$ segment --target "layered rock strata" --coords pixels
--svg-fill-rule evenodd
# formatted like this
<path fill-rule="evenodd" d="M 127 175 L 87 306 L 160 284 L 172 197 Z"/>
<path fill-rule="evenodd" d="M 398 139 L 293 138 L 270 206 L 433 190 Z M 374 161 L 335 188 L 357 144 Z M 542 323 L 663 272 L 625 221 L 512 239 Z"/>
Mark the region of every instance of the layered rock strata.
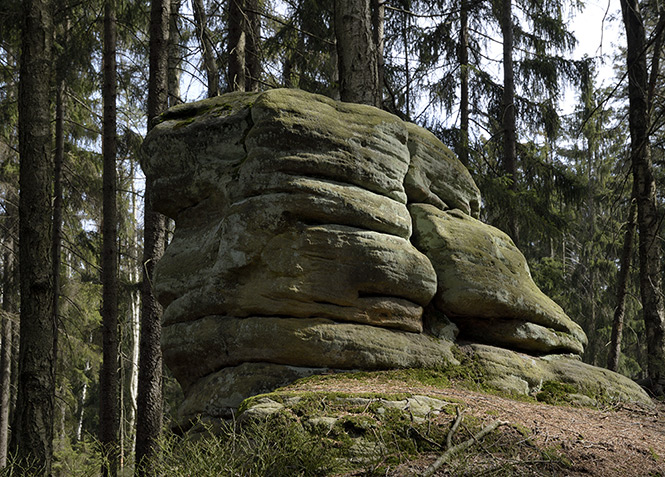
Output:
<path fill-rule="evenodd" d="M 479 221 L 480 194 L 468 171 L 440 141 L 427 131 L 383 111 L 366 106 L 336 102 L 325 97 L 294 90 L 273 90 L 262 93 L 235 93 L 169 109 L 144 141 L 142 166 L 154 190 L 153 204 L 176 222 L 175 235 L 156 271 L 155 290 L 165 309 L 163 321 L 163 358 L 182 386 L 187 400 L 182 408 L 183 420 L 200 414 L 222 417 L 249 395 L 275 388 L 300 376 L 336 370 L 445 366 L 456 361 L 452 354 L 448 318 L 458 326 L 464 338 L 536 354 L 582 352 L 587 339 L 579 326 L 533 284 L 525 259 L 506 234 Z"/>

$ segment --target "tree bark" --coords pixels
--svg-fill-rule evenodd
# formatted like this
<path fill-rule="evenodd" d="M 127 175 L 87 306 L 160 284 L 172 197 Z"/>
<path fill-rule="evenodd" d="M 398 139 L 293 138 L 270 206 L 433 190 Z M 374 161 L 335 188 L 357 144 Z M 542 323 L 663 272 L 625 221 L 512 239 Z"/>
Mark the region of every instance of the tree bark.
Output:
<path fill-rule="evenodd" d="M 213 97 L 220 94 L 219 81 L 219 74 L 214 47 L 211 40 L 207 25 L 207 17 L 204 5 L 202 0 L 193 0 L 192 3 L 197 36 L 201 45 L 204 67 L 206 71 L 208 86 L 208 97 Z"/>
<path fill-rule="evenodd" d="M 383 101 L 383 91 L 385 71 L 385 62 L 384 58 L 385 42 L 385 0 L 372 0 L 372 10 L 373 40 L 376 48 L 377 64 L 377 80 L 379 91 L 379 104 L 382 105 Z"/>
<path fill-rule="evenodd" d="M 11 388 L 13 391 L 10 396 L 9 417 L 9 423 L 15 427 L 16 427 L 15 421 L 17 405 L 18 389 L 19 363 L 20 333 L 20 315 L 18 315 L 19 320 L 13 323 L 12 330 L 12 349 L 11 372 Z M 16 278 L 15 279 L 20 287 L 20 280 Z M 9 448 L 11 449 L 11 439 Z"/>
<path fill-rule="evenodd" d="M 229 59 L 228 72 L 229 79 L 228 80 L 230 91 L 245 91 L 246 81 L 246 44 L 247 42 L 244 15 L 245 0 L 229 0 L 229 20 L 228 29 L 229 33 L 228 48 Z"/>
<path fill-rule="evenodd" d="M 158 454 L 157 441 L 161 433 L 163 414 L 162 391 L 161 317 L 162 309 L 155 296 L 152 287 L 155 265 L 164 253 L 165 217 L 154 211 L 152 204 L 152 185 L 147 181 L 145 190 L 144 229 L 143 277 L 141 288 L 142 310 L 139 350 L 139 375 L 137 409 L 136 458 L 135 475 L 140 476 L 151 476 L 155 474 L 154 468 Z M 151 7 L 150 26 L 150 61 L 148 103 L 148 131 L 152 127 L 155 119 L 168 105 L 168 52 L 169 38 L 170 0 L 154 0 Z"/>
<path fill-rule="evenodd" d="M 14 275 L 15 264 L 14 255 L 14 241 L 11 237 L 4 243 L 6 250 L 3 259 L 2 304 L 2 316 L 1 331 L 2 348 L 0 358 L 0 469 L 6 467 L 7 463 L 8 440 L 9 436 L 9 424 L 11 397 L 13 341 L 13 331 L 14 325 L 13 321 L 16 310 L 14 299 L 15 286 Z"/>
<path fill-rule="evenodd" d="M 9 441 L 9 427 L 13 413 L 12 411 L 16 395 L 15 388 L 17 371 L 15 367 L 17 356 L 15 338 L 19 324 L 18 320 L 17 305 L 18 289 L 16 254 L 16 227 L 18 223 L 18 201 L 16 189 L 11 186 L 7 188 L 5 199 L 6 219 L 8 236 L 4 243 L 2 286 L 2 309 L 3 313 L 1 329 L 2 351 L 0 359 L 0 470 L 6 466 Z"/>
<path fill-rule="evenodd" d="M 63 72 L 58 72 L 56 97 L 55 120 L 55 143 L 54 166 L 54 188 L 53 211 L 52 261 L 53 277 L 53 318 L 56 325 L 60 322 L 60 304 L 61 286 L 60 273 L 62 241 L 62 225 L 63 221 L 62 214 L 63 203 L 62 180 L 62 171 L 64 160 L 64 147 L 65 133 L 64 129 L 65 117 L 64 99 L 65 91 L 65 83 L 60 74 Z M 57 355 L 57 346 L 53 353 Z M 57 336 L 55 340 L 57 345 Z"/>
<path fill-rule="evenodd" d="M 460 67 L 460 130 L 457 148 L 457 154 L 461 162 L 468 168 L 469 162 L 469 74 L 468 55 L 468 4 L 467 0 L 461 0 L 460 21 L 460 35 L 458 53 L 458 59 Z"/>
<path fill-rule="evenodd" d="M 410 27 L 410 20 L 409 13 L 405 11 L 402 15 L 402 37 L 404 48 L 404 55 L 405 60 L 404 64 L 405 70 L 405 97 L 406 117 L 410 121 L 411 113 L 410 109 L 411 105 L 411 96 L 410 98 L 411 84 L 410 66 L 409 57 L 409 47 L 408 34 Z"/>
<path fill-rule="evenodd" d="M 105 460 L 102 470 L 103 475 L 117 475 L 120 456 L 119 428 L 120 424 L 119 396 L 118 327 L 117 209 L 116 204 L 117 175 L 116 170 L 117 142 L 116 129 L 117 125 L 116 108 L 117 83 L 116 48 L 116 0 L 105 0 L 104 8 L 103 61 L 103 136 L 102 141 L 103 173 L 102 268 L 102 348 L 103 358 L 100 374 L 100 413 L 99 438 Z"/>
<path fill-rule="evenodd" d="M 372 26 L 370 10 L 370 0 L 335 0 L 335 15 L 334 19 L 340 82 L 340 95 L 342 101 L 365 104 L 380 107 L 381 96 L 378 81 L 379 76 L 378 69 L 376 48 L 373 39 Z"/>
<path fill-rule="evenodd" d="M 9 410 L 11 391 L 11 368 L 12 346 L 12 326 L 11 315 L 7 313 L 3 313 L 1 326 L 2 352 L 0 359 L 0 469 L 6 468 L 7 462 L 7 457 L 9 430 Z M 4 303 L 3 304 L 3 311 L 6 311 Z"/>
<path fill-rule="evenodd" d="M 513 194 L 517 192 L 517 166 L 516 143 L 516 116 L 514 100 L 515 94 L 513 58 L 513 45 L 514 41 L 512 11 L 512 0 L 502 0 L 501 13 L 501 27 L 503 38 L 503 59 L 504 81 L 502 104 L 503 152 L 503 170 L 510 180 L 510 190 Z M 508 231 L 515 243 L 519 243 L 519 232 L 516 213 L 514 209 L 515 204 L 510 203 L 508 213 Z"/>
<path fill-rule="evenodd" d="M 171 107 L 183 102 L 181 97 L 180 84 L 182 64 L 182 49 L 180 45 L 179 16 L 181 0 L 171 0 L 171 6 L 169 29 L 169 48 L 168 71 L 168 106 Z"/>
<path fill-rule="evenodd" d="M 53 281 L 51 263 L 51 198 L 52 176 L 49 86 L 51 81 L 52 51 L 54 33 L 52 3 L 47 0 L 24 0 L 23 5 L 23 25 L 19 93 L 19 143 L 20 165 L 19 232 L 19 255 L 21 302 L 19 369 L 17 400 L 12 432 L 11 447 L 20 468 L 35 475 L 50 475 L 53 451 L 52 445 L 55 386 L 55 347 L 56 325 L 53 320 Z"/>
<path fill-rule="evenodd" d="M 258 91 L 260 86 L 261 66 L 260 41 L 261 29 L 260 14 L 260 0 L 246 0 L 246 5 L 245 14 L 246 40 L 245 63 L 246 63 L 245 86 L 245 91 Z"/>
<path fill-rule="evenodd" d="M 637 217 L 637 208 L 635 196 L 635 187 L 633 187 L 633 191 L 627 219 L 619 271 L 617 279 L 617 304 L 614 313 L 610 347 L 608 355 L 608 369 L 616 372 L 619 368 L 625 312 L 627 283 L 630 269 L 633 250 L 633 246 Z"/>
<path fill-rule="evenodd" d="M 660 269 L 662 264 L 661 247 L 658 234 L 660 224 L 656 202 L 656 188 L 649 144 L 649 130 L 650 126 L 649 107 L 647 95 L 648 87 L 646 56 L 647 43 L 643 20 L 637 0 L 621 0 L 621 4 L 627 40 L 627 55 L 629 106 L 629 123 L 631 138 L 631 159 L 634 180 L 636 184 L 639 240 L 640 286 L 648 354 L 648 376 L 656 393 L 662 394 L 665 383 L 665 312 L 662 293 Z"/>

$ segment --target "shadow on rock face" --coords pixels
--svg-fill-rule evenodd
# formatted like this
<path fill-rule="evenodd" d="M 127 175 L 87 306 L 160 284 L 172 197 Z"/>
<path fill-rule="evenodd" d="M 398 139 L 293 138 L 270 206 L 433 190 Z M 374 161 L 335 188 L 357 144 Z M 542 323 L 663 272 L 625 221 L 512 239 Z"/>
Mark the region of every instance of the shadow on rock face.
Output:
<path fill-rule="evenodd" d="M 248 396 L 271 389 L 304 375 L 337 370 L 445 366 L 456 361 L 451 352 L 452 342 L 435 331 L 448 328 L 445 316 L 458 325 L 464 338 L 532 353 L 582 353 L 586 340 L 583 330 L 533 284 L 524 257 L 504 233 L 478 221 L 480 194 L 468 171 L 440 141 L 427 131 L 380 110 L 366 106 L 338 102 L 297 90 L 273 90 L 262 93 L 235 93 L 169 109 L 144 141 L 142 166 L 153 187 L 155 208 L 176 220 L 175 236 L 156 270 L 155 291 L 165 307 L 163 339 L 164 360 L 184 388 L 183 420 L 200 415 L 223 416 Z M 424 309 L 440 318 L 424 317 Z"/>

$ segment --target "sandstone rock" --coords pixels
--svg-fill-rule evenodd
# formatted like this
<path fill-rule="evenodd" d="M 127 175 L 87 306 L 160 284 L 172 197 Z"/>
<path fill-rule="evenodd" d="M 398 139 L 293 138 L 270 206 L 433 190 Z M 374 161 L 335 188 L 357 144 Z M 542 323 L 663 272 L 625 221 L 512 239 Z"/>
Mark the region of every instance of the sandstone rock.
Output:
<path fill-rule="evenodd" d="M 184 426 L 200 417 L 207 418 L 231 418 L 243 400 L 250 396 L 268 392 L 300 378 L 315 374 L 320 374 L 328 370 L 319 368 L 304 368 L 264 363 L 244 363 L 238 366 L 225 368 L 204 378 L 197 381 L 195 385 L 187 390 L 185 399 L 178 410 L 178 420 Z"/>
<path fill-rule="evenodd" d="M 279 364 L 309 368 L 354 369 L 371 370 L 416 367 L 442 367 L 457 362 L 451 353 L 452 343 L 419 333 L 406 333 L 378 327 L 349 323 L 338 323 L 328 319 L 260 317 L 239 318 L 211 316 L 191 322 L 173 324 L 164 328 L 162 338 L 164 359 L 186 393 L 196 381 L 225 367 L 235 367 L 247 362 Z"/>
<path fill-rule="evenodd" d="M 650 403 L 650 398 L 640 386 L 630 379 L 622 375 L 584 363 L 577 356 L 560 354 L 537 357 L 487 345 L 470 345 L 472 357 L 484 375 L 484 382 L 499 389 L 517 394 L 534 394 L 539 391 L 543 384 L 548 381 L 560 382 L 574 385 L 578 390 L 596 400 Z"/>
<path fill-rule="evenodd" d="M 269 390 L 304 375 L 332 370 L 373 370 L 410 367 L 444 367 L 456 361 L 451 351 L 458 327 L 466 338 L 539 353 L 582 352 L 586 339 L 580 328 L 534 286 L 524 258 L 504 234 L 478 221 L 480 194 L 471 177 L 457 158 L 433 135 L 386 112 L 367 106 L 344 103 L 296 90 L 273 90 L 260 93 L 234 93 L 168 110 L 144 141 L 142 164 L 158 210 L 175 219 L 176 229 L 172 242 L 157 267 L 154 288 L 164 307 L 163 358 L 185 390 L 181 419 L 227 415 L 245 397 Z"/>
<path fill-rule="evenodd" d="M 414 242 L 419 250 L 423 251 L 433 263 L 438 277 L 438 287 L 434 302 L 435 306 L 456 322 L 462 331 L 466 331 L 472 338 L 531 351 L 542 352 L 560 351 L 581 353 L 587 341 L 582 329 L 568 317 L 558 305 L 540 291 L 532 280 L 525 258 L 506 234 L 457 210 L 443 211 L 426 204 L 412 204 L 409 209 L 414 221 Z"/>
<path fill-rule="evenodd" d="M 234 170 L 246 157 L 244 140 L 253 123 L 250 105 L 259 93 L 231 93 L 226 95 L 194 103 L 178 105 L 161 115 L 160 123 L 156 124 L 143 143 L 141 165 L 146 175 L 153 184 L 154 203 L 159 205 L 160 211 L 178 221 L 192 218 L 204 221 L 209 212 L 214 212 L 228 205 L 227 188 Z"/>
<path fill-rule="evenodd" d="M 493 318 L 488 319 L 465 317 L 458 320 L 459 327 L 464 336 L 468 339 L 485 343 L 499 344 L 509 348 L 522 350 L 539 354 L 548 354 L 561 352 L 568 353 L 582 354 L 584 350 L 581 342 L 570 334 L 532 323 L 521 320 Z"/>
<path fill-rule="evenodd" d="M 455 155 L 430 132 L 411 123 L 407 123 L 408 137 L 408 146 L 411 157 L 408 171 L 404 181 L 404 186 L 410 203 L 427 203 L 442 210 L 449 209 L 459 209 L 477 219 L 480 209 L 480 193 L 469 172 Z"/>
<path fill-rule="evenodd" d="M 260 94 L 250 93 L 225 96 L 170 110 L 145 142 L 143 166 L 156 191 L 156 204 L 177 220 L 173 243 L 156 269 L 156 293 L 165 306 L 164 325 L 197 319 L 205 315 L 322 317 L 418 332 L 422 331 L 422 310 L 434 294 L 437 279 L 429 260 L 410 244 L 411 226 L 403 184 L 410 160 L 405 123 L 388 113 L 365 106 L 346 104 L 295 90 L 275 90 Z"/>

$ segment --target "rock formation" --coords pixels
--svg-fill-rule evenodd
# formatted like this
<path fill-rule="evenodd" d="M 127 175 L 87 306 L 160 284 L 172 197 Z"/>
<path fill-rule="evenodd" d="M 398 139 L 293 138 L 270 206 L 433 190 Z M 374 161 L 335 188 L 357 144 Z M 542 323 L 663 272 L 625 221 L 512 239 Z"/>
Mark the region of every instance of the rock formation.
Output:
<path fill-rule="evenodd" d="M 479 221 L 480 194 L 468 171 L 440 141 L 427 131 L 383 111 L 367 106 L 343 103 L 297 90 L 273 90 L 261 93 L 234 93 L 169 109 L 144 141 L 142 164 L 148 180 L 152 181 L 157 208 L 177 222 L 174 237 L 158 267 L 154 288 L 165 309 L 163 321 L 163 359 L 183 387 L 186 398 L 180 413 L 184 421 L 197 415 L 224 416 L 249 395 L 267 391 L 302 376 L 338 370 L 444 366 L 457 362 L 452 353 L 455 325 L 461 330 L 460 338 L 538 355 L 581 353 L 587 340 L 582 330 L 532 282 L 526 261 L 507 235 Z"/>

